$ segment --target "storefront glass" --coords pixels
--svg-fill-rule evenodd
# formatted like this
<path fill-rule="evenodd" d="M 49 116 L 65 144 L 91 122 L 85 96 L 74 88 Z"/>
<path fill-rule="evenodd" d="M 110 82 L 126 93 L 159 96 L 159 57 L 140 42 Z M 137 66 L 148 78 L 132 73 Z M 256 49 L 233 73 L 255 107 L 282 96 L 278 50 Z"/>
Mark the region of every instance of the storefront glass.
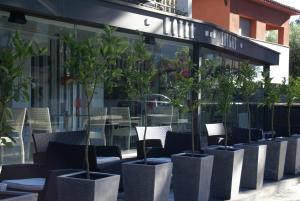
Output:
<path fill-rule="evenodd" d="M 82 88 L 79 84 L 69 82 L 68 73 L 64 67 L 64 61 L 66 57 L 66 47 L 62 40 L 63 35 L 69 33 L 74 33 L 79 41 L 101 32 L 101 29 L 43 19 L 35 17 L 26 16 L 27 20 L 27 24 L 20 24 L 8 22 L 9 13 L 0 12 L 0 44 L 3 48 L 8 45 L 8 41 L 15 32 L 19 31 L 24 39 L 36 41 L 39 47 L 44 47 L 48 49 L 46 53 L 33 57 L 27 61 L 24 67 L 24 71 L 31 79 L 30 95 L 29 102 L 21 101 L 11 103 L 12 108 L 17 108 L 48 107 L 50 112 L 51 122 L 53 132 L 65 131 L 84 130 L 86 125 L 86 102 Z M 175 130 L 179 130 L 190 131 L 190 118 L 188 114 L 179 114 L 170 104 L 166 92 L 163 80 L 158 73 L 152 86 L 153 90 L 149 95 L 149 101 L 146 105 L 151 109 L 149 112 L 155 114 L 149 120 L 150 126 L 169 125 Z M 112 113 L 112 107 L 128 107 L 131 123 L 129 132 L 133 132 L 129 149 L 134 149 L 137 138 L 134 127 L 138 125 L 143 126 L 143 108 L 145 104 L 138 100 L 129 99 L 127 95 L 116 89 L 111 95 L 105 91 L 102 83 L 97 89 L 92 104 L 93 111 L 101 110 L 99 108 L 106 108 L 106 114 Z M 192 53 L 192 46 L 182 43 L 152 38 L 146 39 L 147 47 L 152 54 L 159 73 L 164 66 L 163 60 L 175 57 L 175 53 L 184 47 L 190 48 Z M 94 128 L 94 132 L 99 133 L 103 132 L 105 136 L 106 140 L 101 139 L 95 141 L 96 144 L 117 145 L 123 150 L 128 149 L 126 136 L 121 137 L 117 136 L 112 137 L 114 130 L 120 128 L 116 125 L 113 125 L 106 121 L 106 126 L 99 128 Z M 17 144 L 11 148 L 4 148 L 2 156 L 2 163 L 20 163 L 20 151 Z M 26 121 L 23 133 L 24 137 L 26 160 L 31 160 L 31 155 L 33 148 L 28 122 Z M 116 34 L 126 38 L 131 42 L 139 38 L 138 34 L 135 35 L 118 32 Z M 13 157 L 6 153 L 17 152 Z"/>

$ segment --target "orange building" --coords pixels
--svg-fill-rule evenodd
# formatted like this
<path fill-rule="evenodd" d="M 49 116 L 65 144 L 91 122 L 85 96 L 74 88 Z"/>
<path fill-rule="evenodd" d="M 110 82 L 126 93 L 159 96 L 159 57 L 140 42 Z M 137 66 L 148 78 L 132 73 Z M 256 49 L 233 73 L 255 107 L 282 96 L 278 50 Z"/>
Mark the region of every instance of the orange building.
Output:
<path fill-rule="evenodd" d="M 278 44 L 289 46 L 289 20 L 291 15 L 300 15 L 300 11 L 294 8 L 282 4 L 272 0 L 212 0 L 193 0 L 193 18 L 213 23 L 222 27 L 230 31 L 240 35 L 253 38 L 258 40 L 265 41 L 267 31 L 274 30 L 278 33 Z M 207 8 L 213 8 L 213 13 L 212 10 Z"/>
<path fill-rule="evenodd" d="M 270 75 L 273 79 L 273 83 L 282 83 L 283 79 L 288 79 L 289 75 L 289 30 L 290 32 L 289 23 L 290 17 L 294 15 L 300 15 L 300 11 L 294 8 L 277 2 L 273 0 L 194 0 L 192 3 L 192 18 L 201 20 L 215 24 L 238 35 L 246 37 L 253 42 L 276 51 L 280 53 L 279 60 L 279 65 L 274 66 L 270 66 Z M 272 31 L 275 36 L 275 41 L 270 42 L 266 41 L 269 31 Z"/>

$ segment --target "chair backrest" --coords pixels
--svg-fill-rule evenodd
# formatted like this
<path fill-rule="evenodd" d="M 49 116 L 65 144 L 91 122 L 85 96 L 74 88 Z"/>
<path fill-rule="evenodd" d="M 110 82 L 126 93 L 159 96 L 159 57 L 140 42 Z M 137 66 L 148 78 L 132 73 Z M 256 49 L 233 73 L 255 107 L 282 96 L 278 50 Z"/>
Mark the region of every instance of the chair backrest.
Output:
<path fill-rule="evenodd" d="M 242 143 L 248 143 L 249 141 L 249 132 L 247 128 L 241 128 L 233 127 L 232 130 L 232 142 L 233 144 Z M 250 128 L 251 132 L 251 140 L 253 141 L 257 141 L 261 139 L 262 139 L 263 130 L 262 129 L 254 128 Z"/>
<path fill-rule="evenodd" d="M 33 135 L 33 139 L 36 153 L 37 152 L 46 152 L 49 142 L 57 142 L 66 144 L 79 145 L 85 145 L 86 141 L 86 131 L 68 131 L 70 132 L 66 132 L 48 133 L 34 133 Z"/>
<path fill-rule="evenodd" d="M 110 115 L 109 117 L 111 122 L 114 123 L 118 123 L 119 126 L 126 126 L 130 127 L 131 125 L 131 121 L 129 107 L 111 107 L 110 110 Z"/>
<path fill-rule="evenodd" d="M 180 153 L 186 151 L 191 151 L 192 149 L 192 136 L 191 132 L 176 132 L 168 131 L 166 135 L 165 150 L 166 154 L 169 156 Z M 195 147 L 196 151 L 199 150 L 199 147 L 197 142 L 199 141 L 197 136 L 195 136 Z"/>
<path fill-rule="evenodd" d="M 165 146 L 166 133 L 169 131 L 170 131 L 173 129 L 169 126 L 151 126 L 147 127 L 146 135 L 146 139 L 160 139 L 163 147 Z M 136 131 L 138 135 L 138 139 L 141 140 L 143 140 L 144 135 L 145 127 L 136 127 Z"/>
<path fill-rule="evenodd" d="M 104 130 L 107 117 L 107 108 L 95 108 L 97 109 L 92 109 L 91 116 L 91 131 L 96 131 L 103 132 Z M 87 117 L 86 118 L 85 116 L 83 125 L 84 129 L 85 129 L 87 125 Z"/>
<path fill-rule="evenodd" d="M 9 122 L 9 124 L 13 129 L 13 131 L 17 133 L 22 137 L 22 134 L 25 120 L 26 112 L 26 108 L 13 108 L 11 109 L 12 113 L 12 121 Z"/>
<path fill-rule="evenodd" d="M 159 106 L 154 108 L 152 113 L 158 116 L 152 116 L 151 119 L 151 124 L 152 126 L 159 125 L 171 125 L 173 116 L 173 106 L 167 105 L 169 106 Z"/>
<path fill-rule="evenodd" d="M 207 129 L 208 136 L 224 135 L 225 135 L 225 131 L 223 123 L 216 123 L 212 124 L 205 124 Z"/>
<path fill-rule="evenodd" d="M 49 108 L 47 107 L 43 107 L 45 108 L 29 108 L 28 111 L 28 120 L 30 132 L 31 134 L 39 132 L 42 133 L 51 133 L 52 131 L 50 116 Z"/>

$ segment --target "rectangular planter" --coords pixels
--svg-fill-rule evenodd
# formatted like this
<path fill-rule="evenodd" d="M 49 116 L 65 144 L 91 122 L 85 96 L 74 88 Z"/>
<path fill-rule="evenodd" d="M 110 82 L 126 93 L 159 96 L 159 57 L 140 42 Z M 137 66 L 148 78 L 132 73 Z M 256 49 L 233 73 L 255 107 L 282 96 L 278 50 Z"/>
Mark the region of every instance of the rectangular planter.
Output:
<path fill-rule="evenodd" d="M 103 173 L 91 172 L 91 179 L 86 179 L 85 177 L 86 171 L 74 173 L 63 175 L 58 177 L 58 200 L 61 201 L 117 201 L 119 183 L 120 179 L 120 175 L 115 175 Z"/>
<path fill-rule="evenodd" d="M 295 175 L 295 174 L 299 173 L 300 169 L 300 137 L 298 136 L 292 137 L 294 136 L 287 138 L 288 142 L 287 146 L 287 150 L 285 164 L 285 174 L 291 174 Z"/>
<path fill-rule="evenodd" d="M 267 151 L 265 169 L 265 174 L 264 178 L 270 180 L 280 181 L 283 177 L 286 155 L 287 146 L 287 142 L 286 140 L 282 140 L 276 139 L 277 140 L 263 141 L 259 143 L 262 144 L 266 144 L 267 146 Z"/>
<path fill-rule="evenodd" d="M 190 154 L 181 153 L 183 154 L 172 155 L 173 169 L 173 177 L 172 179 L 174 195 L 174 201 L 209 201 L 211 179 L 213 164 L 214 156 L 210 155 L 200 154 L 196 154 L 193 156 Z"/>
<path fill-rule="evenodd" d="M 265 167 L 267 149 L 267 145 L 259 144 L 239 144 L 234 146 L 238 148 L 244 149 L 244 156 L 243 160 L 242 173 L 240 187 L 245 188 L 254 189 L 258 189 L 262 188 L 263 184 Z"/>
<path fill-rule="evenodd" d="M 172 163 L 168 162 L 169 163 L 149 162 L 145 165 L 142 160 L 138 161 L 134 161 L 122 164 L 122 170 L 124 191 L 124 195 L 125 201 L 167 201 L 168 199 L 170 188 L 172 168 Z"/>
<path fill-rule="evenodd" d="M 218 147 L 212 147 L 214 148 L 207 147 L 203 152 L 207 154 L 214 155 L 214 160 L 212 176 L 211 183 L 211 196 L 222 199 L 231 199 L 238 195 L 239 191 L 241 175 L 243 162 L 244 150 L 242 149 L 226 149 Z"/>
<path fill-rule="evenodd" d="M 38 197 L 38 194 L 36 193 L 21 192 L 11 191 L 3 191 L 5 192 L 0 192 L 0 201 L 37 201 Z"/>

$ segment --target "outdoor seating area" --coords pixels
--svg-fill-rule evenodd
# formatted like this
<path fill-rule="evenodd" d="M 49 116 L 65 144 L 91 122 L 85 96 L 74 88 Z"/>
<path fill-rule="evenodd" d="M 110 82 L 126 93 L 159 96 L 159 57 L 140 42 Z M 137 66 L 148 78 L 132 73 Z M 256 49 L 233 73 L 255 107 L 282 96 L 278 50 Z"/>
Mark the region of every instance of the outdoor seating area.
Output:
<path fill-rule="evenodd" d="M 0 176 L 1 184 L 6 184 L 9 191 L 27 192 L 38 193 L 38 201 L 53 201 L 58 200 L 57 193 L 57 176 L 77 172 L 85 168 L 85 149 L 86 131 L 73 131 L 69 132 L 47 133 L 33 133 L 33 141 L 35 149 L 33 157 L 34 164 L 3 165 Z M 182 153 L 191 153 L 191 133 L 179 133 L 170 131 L 170 127 L 161 126 L 147 127 L 147 133 L 148 139 L 146 139 L 147 155 L 149 162 L 165 162 L 169 163 L 173 162 L 172 155 Z M 89 163 L 90 171 L 121 175 L 118 190 L 118 200 L 124 200 L 124 191 L 122 171 L 122 164 L 139 159 L 143 159 L 142 143 L 142 140 L 137 141 L 137 158 L 122 159 L 121 150 L 115 146 L 103 146 L 89 145 Z M 261 196 L 266 196 L 268 192 L 262 193 L 264 189 L 275 189 L 275 185 L 282 185 L 281 178 L 285 182 L 297 186 L 300 181 L 298 173 L 291 177 L 291 173 L 283 177 L 276 179 L 279 183 L 274 182 L 274 178 L 265 177 L 258 186 L 243 186 L 243 180 L 249 180 L 251 170 L 248 169 L 247 178 L 243 178 L 242 169 L 244 169 L 243 160 L 238 162 L 240 169 L 240 173 L 237 173 L 238 169 L 234 167 L 232 174 L 239 174 L 237 190 L 236 195 L 232 197 L 232 200 L 246 200 L 257 193 L 250 189 L 257 189 Z M 168 194 L 168 200 L 174 200 L 174 189 L 171 188 Z M 196 152 L 202 154 L 207 152 L 208 147 L 200 149 L 197 145 Z M 268 173 L 264 166 L 259 168 L 259 177 L 263 177 L 263 172 Z M 218 189 L 221 187 L 215 187 L 216 183 L 212 183 L 210 191 L 214 191 L 213 187 Z M 212 196 L 210 200 L 224 200 L 217 197 Z M 220 125 L 216 124 L 215 131 L 219 133 Z M 224 169 L 218 169 L 218 173 L 225 174 Z M 136 129 L 143 133 L 144 128 L 140 127 Z M 222 146 L 213 145 L 213 150 L 217 147 L 221 148 Z M 215 155 L 215 160 L 218 160 L 219 155 Z M 212 172 L 212 180 L 216 173 Z M 222 185 L 226 185 L 224 180 L 223 178 Z M 299 173 L 299 164 L 296 172 Z M 266 160 L 266 158 L 259 157 L 262 160 Z M 211 127 L 207 130 L 214 131 Z M 221 162 L 219 166 L 226 161 L 219 161 Z M 269 190 L 271 193 L 275 190 Z M 235 139 L 234 142 L 240 139 Z M 246 155 L 246 148 L 245 153 L 244 158 Z"/>
<path fill-rule="evenodd" d="M 64 0 L 14 1 L 0 0 L 0 201 L 300 201 L 300 59 L 300 12 L 298 2 L 295 7 L 279 0 L 106 0 L 96 1 Z"/>

